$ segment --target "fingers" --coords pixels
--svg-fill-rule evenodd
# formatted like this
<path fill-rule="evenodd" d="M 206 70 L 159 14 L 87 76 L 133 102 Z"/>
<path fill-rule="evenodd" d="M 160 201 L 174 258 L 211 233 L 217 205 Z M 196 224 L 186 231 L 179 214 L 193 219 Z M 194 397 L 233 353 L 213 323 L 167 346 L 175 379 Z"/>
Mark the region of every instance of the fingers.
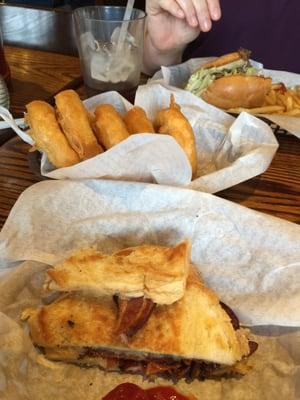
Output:
<path fill-rule="evenodd" d="M 166 11 L 175 17 L 181 19 L 185 18 L 185 13 L 176 1 L 177 0 L 159 0 L 161 1 L 156 1 L 150 2 L 152 1 L 146 1 L 146 10 L 148 14 L 154 15 L 158 13 L 162 10 Z"/>
<path fill-rule="evenodd" d="M 186 19 L 189 25 L 193 27 L 199 26 L 200 30 L 206 32 L 210 30 L 212 26 L 212 20 L 218 20 L 221 16 L 221 12 L 219 0 L 176 0 L 179 5 L 183 11 Z"/>
<path fill-rule="evenodd" d="M 197 25 L 198 23 L 201 30 L 201 31 L 206 32 L 207 32 L 211 29 L 212 25 L 211 18 L 208 6 L 206 1 L 203 1 L 195 0 L 194 4 L 195 10 L 197 17 Z"/>
<path fill-rule="evenodd" d="M 194 6 L 193 1 L 197 2 L 197 0 L 177 0 L 178 5 L 179 4 L 185 15 L 185 17 L 188 23 L 191 27 L 195 27 L 198 25 L 198 21 L 196 11 Z M 205 4 L 207 2 L 204 0 Z M 200 1 L 203 2 L 203 0 Z"/>
<path fill-rule="evenodd" d="M 219 0 L 207 0 L 207 3 L 210 15 L 212 20 L 216 21 L 220 19 L 221 17 L 221 9 Z"/>

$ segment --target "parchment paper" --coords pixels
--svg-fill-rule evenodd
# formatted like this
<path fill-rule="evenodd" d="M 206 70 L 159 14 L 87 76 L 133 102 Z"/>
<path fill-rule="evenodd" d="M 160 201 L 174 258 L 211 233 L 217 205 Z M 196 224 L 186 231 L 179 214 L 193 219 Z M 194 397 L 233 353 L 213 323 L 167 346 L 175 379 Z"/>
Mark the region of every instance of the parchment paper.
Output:
<path fill-rule="evenodd" d="M 156 185 L 95 180 L 82 182 L 76 181 L 45 181 L 34 185 L 24 192 L 14 206 L 0 234 L 0 261 L 4 267 L 10 262 L 29 260 L 53 265 L 77 249 L 95 245 L 102 251 L 111 252 L 129 246 L 147 243 L 170 245 L 185 239 L 192 240 L 192 260 L 199 269 L 208 285 L 215 289 L 222 299 L 232 307 L 243 322 L 249 325 L 267 325 L 300 326 L 300 226 L 267 216 L 205 193 Z"/>
<path fill-rule="evenodd" d="M 159 81 L 169 85 L 181 88 L 184 88 L 191 74 L 202 65 L 211 60 L 215 59 L 215 57 L 209 57 L 207 58 L 199 58 L 191 59 L 181 64 L 173 66 L 167 67 L 162 66 L 160 70 L 151 78 L 151 82 Z M 274 83 L 283 82 L 288 87 L 292 87 L 296 85 L 300 85 L 300 74 L 292 73 L 285 71 L 280 71 L 263 69 L 263 65 L 251 60 L 252 64 L 261 70 L 264 76 L 269 76 L 273 79 Z M 264 117 L 280 126 L 300 139 L 300 117 L 294 117 L 281 115 L 267 114 L 263 114 L 260 116 Z"/>
<path fill-rule="evenodd" d="M 300 358 L 299 304 L 300 228 L 294 224 L 260 214 L 205 193 L 154 185 L 95 180 L 82 182 L 62 181 L 47 181 L 36 184 L 23 193 L 15 205 L 0 235 L 0 248 L 2 273 L 0 277 L 0 400 L 99 400 L 119 383 L 131 381 L 145 388 L 155 385 L 171 385 L 169 381 L 158 379 L 151 383 L 138 376 L 103 372 L 96 368 L 84 368 L 46 360 L 33 346 L 25 323 L 21 323 L 19 318 L 21 311 L 28 307 L 37 307 L 41 302 L 41 289 L 46 268 L 77 248 L 95 244 L 103 251 L 110 252 L 124 247 L 143 243 L 174 244 L 185 238 L 192 240 L 192 260 L 201 271 L 206 282 L 216 290 L 221 298 L 235 310 L 242 321 L 251 324 L 282 324 L 288 327 L 262 326 L 252 326 L 253 340 L 258 342 L 259 348 L 249 361 L 252 369 L 245 377 L 218 380 L 196 381 L 190 384 L 180 381 L 176 386 L 181 393 L 188 395 L 193 394 L 198 400 L 295 400 L 299 398 Z M 17 260 L 29 260 L 22 263 Z"/>
<path fill-rule="evenodd" d="M 135 100 L 135 104 L 143 107 L 149 115 L 150 119 L 154 120 L 156 113 L 161 109 L 169 106 L 171 92 L 175 94 L 175 101 L 182 106 L 182 111 L 189 120 L 195 133 L 197 147 L 198 163 L 197 178 L 191 183 L 191 167 L 184 152 L 171 136 L 167 135 L 151 134 L 132 135 L 126 140 L 102 154 L 67 168 L 55 169 L 49 162 L 45 153 L 42 157 L 41 168 L 41 174 L 54 179 L 76 179 L 99 178 L 133 181 L 152 182 L 166 185 L 183 186 L 189 186 L 194 189 L 212 193 L 218 192 L 255 176 L 265 171 L 268 167 L 277 149 L 278 144 L 269 126 L 253 116 L 242 114 L 236 120 L 227 114 L 207 104 L 186 91 L 157 84 L 149 84 L 138 88 Z M 90 98 L 84 102 L 89 111 L 93 112 L 96 105 L 102 103 L 112 103 L 122 115 L 133 106 L 116 92 L 109 92 Z M 12 125 L 13 129 L 27 142 L 32 144 L 32 139 Z M 12 120 L 6 116 L 8 122 Z"/>

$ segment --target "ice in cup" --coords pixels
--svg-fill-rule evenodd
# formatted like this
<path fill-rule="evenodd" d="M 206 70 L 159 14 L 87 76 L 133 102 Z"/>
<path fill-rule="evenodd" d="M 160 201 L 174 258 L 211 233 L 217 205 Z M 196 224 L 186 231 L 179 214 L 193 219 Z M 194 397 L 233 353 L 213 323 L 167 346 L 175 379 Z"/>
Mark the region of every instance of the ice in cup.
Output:
<path fill-rule="evenodd" d="M 77 44 L 85 85 L 89 88 L 99 91 L 115 90 L 120 91 L 128 90 L 138 86 L 141 71 L 143 51 L 143 41 L 145 14 L 142 10 L 133 9 L 129 20 L 123 20 L 125 11 L 125 7 L 106 6 L 92 6 L 79 8 L 74 11 L 74 20 Z M 119 38 L 122 24 L 126 24 L 126 33 L 120 47 Z"/>

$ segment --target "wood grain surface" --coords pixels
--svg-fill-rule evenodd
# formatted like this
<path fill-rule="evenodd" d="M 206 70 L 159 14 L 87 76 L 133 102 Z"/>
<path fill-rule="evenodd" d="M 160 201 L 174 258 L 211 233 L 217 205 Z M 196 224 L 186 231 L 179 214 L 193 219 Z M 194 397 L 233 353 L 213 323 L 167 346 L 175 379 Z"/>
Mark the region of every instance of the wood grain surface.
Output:
<path fill-rule="evenodd" d="M 299 194 L 300 184 L 300 141 L 296 137 L 284 135 L 278 135 L 277 138 L 280 145 L 279 149 L 273 160 L 272 164 L 267 171 L 259 176 L 217 194 L 219 196 L 250 208 L 300 224 L 300 198 Z M 29 167 L 28 158 L 28 152 L 29 146 L 25 144 L 18 138 L 13 138 L 0 147 L 0 228 L 3 225 L 12 207 L 19 196 L 25 189 L 40 180 L 37 174 Z"/>
<path fill-rule="evenodd" d="M 40 180 L 38 179 L 29 168 L 27 155 L 28 153 L 29 146 L 16 137 L 0 147 L 0 228 L 3 225 L 12 207 L 19 196 L 25 189 Z"/>
<path fill-rule="evenodd" d="M 219 196 L 256 210 L 300 224 L 300 140 L 294 136 L 285 134 L 277 134 L 276 136 L 279 143 L 279 148 L 270 166 L 265 173 L 217 194 Z"/>
<path fill-rule="evenodd" d="M 5 52 L 6 58 L 11 70 L 12 83 L 10 88 L 11 104 L 11 111 L 15 116 L 20 115 L 24 112 L 26 104 L 32 100 L 37 99 L 49 101 L 53 96 L 57 92 L 67 85 L 69 85 L 73 82 L 77 82 L 82 83 L 79 59 L 75 57 L 36 50 L 5 46 Z"/>

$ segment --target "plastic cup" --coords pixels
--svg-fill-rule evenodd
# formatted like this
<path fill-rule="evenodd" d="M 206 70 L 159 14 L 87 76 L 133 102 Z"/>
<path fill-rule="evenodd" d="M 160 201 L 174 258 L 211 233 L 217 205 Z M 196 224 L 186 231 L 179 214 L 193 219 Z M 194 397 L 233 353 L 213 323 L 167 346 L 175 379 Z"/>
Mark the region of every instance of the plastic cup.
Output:
<path fill-rule="evenodd" d="M 1 75 L 6 83 L 6 84 L 10 84 L 11 77 L 10 73 L 10 69 L 8 64 L 6 60 L 3 46 L 3 42 L 1 28 L 0 26 L 0 77 Z"/>
<path fill-rule="evenodd" d="M 145 12 L 134 8 L 129 20 L 123 20 L 125 11 L 125 7 L 110 6 L 90 6 L 76 9 L 73 14 L 77 44 L 84 81 L 87 88 L 97 92 L 115 90 L 120 92 L 129 90 L 138 87 L 142 65 L 145 16 Z M 120 49 L 118 45 L 118 39 L 122 24 L 126 24 L 127 35 Z"/>

